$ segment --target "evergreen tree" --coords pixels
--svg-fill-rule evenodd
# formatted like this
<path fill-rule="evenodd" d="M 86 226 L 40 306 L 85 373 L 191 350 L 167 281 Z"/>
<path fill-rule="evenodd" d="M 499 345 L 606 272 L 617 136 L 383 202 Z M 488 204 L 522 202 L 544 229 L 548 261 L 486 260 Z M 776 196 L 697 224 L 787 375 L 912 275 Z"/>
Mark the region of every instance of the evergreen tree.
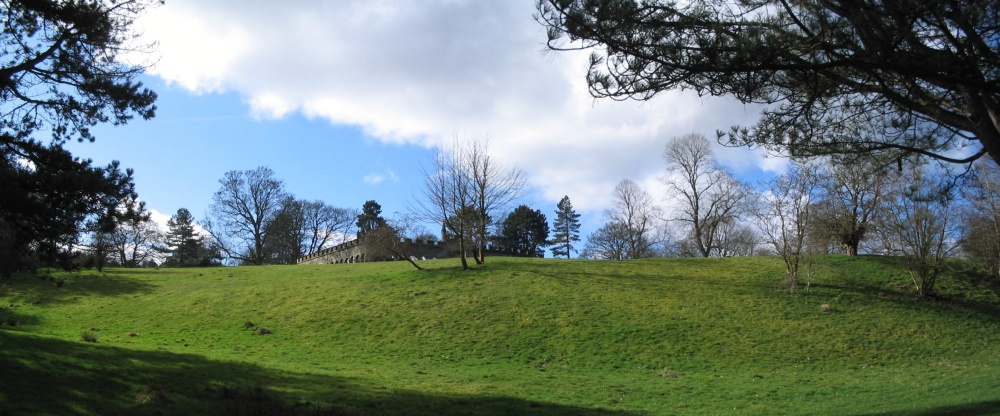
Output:
<path fill-rule="evenodd" d="M 554 236 L 552 243 L 555 246 L 550 249 L 554 257 L 558 257 L 565 256 L 569 258 L 572 251 L 577 251 L 573 249 L 573 242 L 580 241 L 579 231 L 580 225 L 579 220 L 580 214 L 575 212 L 568 196 L 564 196 L 557 205 L 556 217 L 553 228 Z"/>
<path fill-rule="evenodd" d="M 555 50 L 593 49 L 586 77 L 590 93 L 597 98 L 650 100 L 671 90 L 694 90 L 701 95 L 732 96 L 744 103 L 764 104 L 758 124 L 734 128 L 718 137 L 724 144 L 760 148 L 797 157 L 872 154 L 906 161 L 905 155 L 931 157 L 943 162 L 966 164 L 984 156 L 1000 164 L 1000 4 L 997 0 L 967 1 L 754 0 L 750 1 L 676 0 L 538 0 L 536 19 L 547 27 L 548 46 Z"/>
<path fill-rule="evenodd" d="M 529 206 L 521 205 L 511 212 L 500 225 L 498 235 L 494 239 L 498 250 L 503 252 L 521 256 L 542 256 L 545 250 L 539 250 L 538 247 L 545 245 L 548 238 L 549 228 L 545 215 L 538 210 L 532 210 Z"/>
<path fill-rule="evenodd" d="M 156 94 L 137 82 L 145 67 L 127 63 L 122 57 L 123 52 L 142 52 L 147 49 L 137 43 L 132 24 L 145 9 L 158 3 L 152 0 L 116 1 L 84 1 L 41 0 L 37 1 L 4 1 L 0 15 L 4 27 L 0 34 L 0 51 L 4 58 L 0 66 L 0 226 L 0 276 L 45 265 L 71 267 L 75 249 L 89 220 L 109 212 L 134 191 L 130 170 L 120 171 L 117 161 L 102 169 L 89 160 L 74 157 L 62 145 L 70 140 L 93 141 L 92 126 L 108 123 L 121 126 L 137 116 L 146 119 L 154 117 Z M 118 215 L 108 215 L 95 224 L 100 232 L 109 232 L 115 228 Z M 47 144 L 42 138 L 51 135 Z"/>
<path fill-rule="evenodd" d="M 356 224 L 361 234 L 371 231 L 383 225 L 386 225 L 386 220 L 381 215 L 381 206 L 375 200 L 370 200 L 365 202 L 362 209 L 362 213 L 358 215 Z"/>
<path fill-rule="evenodd" d="M 166 242 L 169 248 L 169 256 L 166 261 L 165 265 L 180 267 L 201 265 L 206 255 L 203 239 L 196 231 L 194 227 L 194 218 L 187 208 L 180 208 L 167 222 Z"/>

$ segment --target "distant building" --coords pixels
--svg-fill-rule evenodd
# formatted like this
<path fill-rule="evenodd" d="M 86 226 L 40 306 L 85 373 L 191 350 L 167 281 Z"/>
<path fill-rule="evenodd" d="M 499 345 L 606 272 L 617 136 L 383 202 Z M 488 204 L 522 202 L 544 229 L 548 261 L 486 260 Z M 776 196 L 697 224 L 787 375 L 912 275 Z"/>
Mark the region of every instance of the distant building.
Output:
<path fill-rule="evenodd" d="M 381 261 L 403 260 L 403 258 L 395 258 L 391 255 L 385 255 L 386 250 L 381 250 L 365 242 L 363 238 L 358 238 L 308 255 L 297 260 L 297 264 L 322 264 L 355 263 Z M 395 247 L 396 251 L 408 257 L 412 256 L 418 259 L 450 258 L 459 256 L 459 241 L 451 240 L 443 242 L 437 241 L 414 240 L 407 238 L 401 238 L 398 246 Z M 497 251 L 487 247 L 486 252 L 487 256 L 510 256 L 514 254 Z M 543 257 L 543 252 L 539 251 L 538 257 Z M 472 256 L 470 246 L 468 256 Z"/>
<path fill-rule="evenodd" d="M 393 260 L 403 260 L 376 254 L 385 251 L 376 249 L 359 238 L 308 255 L 297 260 L 297 264 L 319 264 L 352 263 Z M 435 241 L 414 240 L 407 238 L 402 238 L 398 247 L 398 251 L 407 255 L 425 259 L 450 257 L 458 255 L 457 245 L 451 241 L 446 243 Z"/>

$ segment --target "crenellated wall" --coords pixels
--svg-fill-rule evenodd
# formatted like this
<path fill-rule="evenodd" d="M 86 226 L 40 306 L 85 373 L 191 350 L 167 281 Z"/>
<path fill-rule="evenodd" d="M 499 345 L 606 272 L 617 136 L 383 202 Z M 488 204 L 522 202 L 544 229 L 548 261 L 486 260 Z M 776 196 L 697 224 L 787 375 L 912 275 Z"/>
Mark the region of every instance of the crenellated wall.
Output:
<path fill-rule="evenodd" d="M 318 264 L 351 263 L 384 260 L 380 258 L 374 258 L 368 253 L 373 251 L 359 239 L 355 239 L 311 254 L 297 260 L 297 264 Z M 400 239 L 399 251 L 418 258 L 441 258 L 449 256 L 449 248 L 454 245 L 434 241 L 414 240 L 408 238 Z"/>

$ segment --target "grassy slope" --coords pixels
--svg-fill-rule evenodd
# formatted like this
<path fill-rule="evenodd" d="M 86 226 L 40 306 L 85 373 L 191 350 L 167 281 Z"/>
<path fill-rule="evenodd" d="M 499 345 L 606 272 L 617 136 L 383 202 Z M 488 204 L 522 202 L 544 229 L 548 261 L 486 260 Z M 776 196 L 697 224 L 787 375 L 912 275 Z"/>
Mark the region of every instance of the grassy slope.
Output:
<path fill-rule="evenodd" d="M 1000 301 L 947 277 L 940 285 L 949 300 L 917 301 L 896 292 L 907 287 L 905 271 L 891 259 L 834 257 L 820 261 L 810 289 L 794 297 L 777 287 L 781 262 L 773 258 L 685 259 L 603 262 L 492 258 L 486 265 L 463 273 L 452 260 L 427 261 L 430 270 L 419 273 L 404 263 L 171 270 L 123 270 L 65 275 L 64 286 L 25 276 L 4 285 L 0 305 L 12 304 L 0 334 L 0 370 L 6 374 L 0 388 L 0 412 L 76 414 L 215 412 L 235 404 L 221 398 L 230 386 L 246 396 L 254 384 L 266 386 L 268 395 L 286 403 L 312 403 L 363 413 L 490 414 L 748 414 L 834 414 L 975 412 L 1000 407 L 1000 380 L 995 375 L 1000 362 Z M 140 404 L 148 391 L 165 392 L 169 400 Z M 274 332 L 257 336 L 243 325 L 249 320 Z M 97 344 L 81 341 L 83 331 L 98 335 Z"/>

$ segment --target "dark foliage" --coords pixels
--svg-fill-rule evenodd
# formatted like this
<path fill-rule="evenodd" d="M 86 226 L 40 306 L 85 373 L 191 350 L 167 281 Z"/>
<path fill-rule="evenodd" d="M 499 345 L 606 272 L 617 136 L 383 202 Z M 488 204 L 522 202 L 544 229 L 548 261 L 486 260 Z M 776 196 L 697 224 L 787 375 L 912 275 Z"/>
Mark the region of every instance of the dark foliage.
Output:
<path fill-rule="evenodd" d="M 528 206 L 520 205 L 501 222 L 498 228 L 498 235 L 494 237 L 495 250 L 502 252 L 522 256 L 532 256 L 543 257 L 544 252 L 538 248 L 545 245 L 548 238 L 549 228 L 545 215 L 538 210 L 533 210 Z"/>
<path fill-rule="evenodd" d="M 362 212 L 357 217 L 356 224 L 360 233 L 365 233 L 375 229 L 386 224 L 386 220 L 381 215 L 381 205 L 374 200 L 370 200 L 365 202 L 362 208 Z"/>
<path fill-rule="evenodd" d="M 133 38 L 130 27 L 139 12 L 150 4 L 146 0 L 121 2 L 36 0 L 5 2 L 0 42 L 3 58 L 0 69 L 0 196 L 0 250 L 0 272 L 7 276 L 11 271 L 43 265 L 70 266 L 70 252 L 86 219 L 113 210 L 124 196 L 133 193 L 130 171 L 121 172 L 117 162 L 103 168 L 93 166 L 91 161 L 77 159 L 60 146 L 68 140 L 92 141 L 91 127 L 100 123 L 124 124 L 137 115 L 146 119 L 154 116 L 156 95 L 134 80 L 145 68 L 119 62 L 118 55 Z M 117 215 L 104 215 L 99 228 L 113 230 Z M 45 144 L 32 137 L 43 132 L 51 134 L 51 143 Z"/>
<path fill-rule="evenodd" d="M 851 0 L 816 1 L 748 0 L 735 2 L 644 0 L 539 0 L 537 19 L 548 28 L 549 47 L 556 50 L 595 48 L 587 78 L 593 96 L 645 100 L 671 89 L 691 89 L 702 95 L 732 96 L 744 102 L 768 104 L 763 118 L 754 128 L 737 128 L 722 136 L 734 145 L 760 146 L 797 155 L 879 153 L 918 154 L 952 162 L 969 162 L 987 154 L 1000 160 L 1000 58 L 1000 0 L 946 1 L 902 0 L 881 1 Z M 967 157 L 948 152 L 971 144 L 974 153 Z"/>

